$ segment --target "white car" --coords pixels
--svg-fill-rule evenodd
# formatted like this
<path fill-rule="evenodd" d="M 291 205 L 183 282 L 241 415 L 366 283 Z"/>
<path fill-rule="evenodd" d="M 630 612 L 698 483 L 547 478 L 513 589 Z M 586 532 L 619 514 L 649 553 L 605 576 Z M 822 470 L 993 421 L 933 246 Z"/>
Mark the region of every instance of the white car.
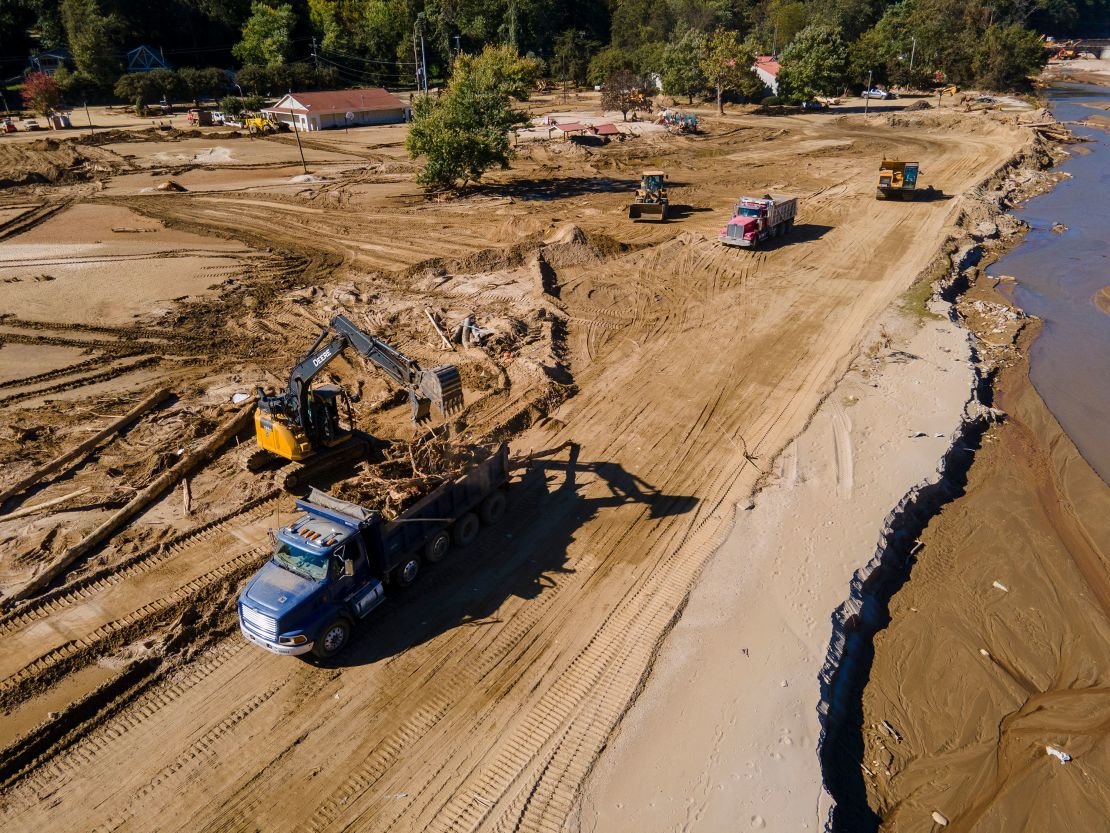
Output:
<path fill-rule="evenodd" d="M 213 125 L 225 125 L 225 115 L 220 111 L 213 111 L 211 115 Z"/>
<path fill-rule="evenodd" d="M 877 88 L 865 90 L 860 94 L 862 98 L 885 100 L 896 99 L 897 95 L 892 92 Z"/>

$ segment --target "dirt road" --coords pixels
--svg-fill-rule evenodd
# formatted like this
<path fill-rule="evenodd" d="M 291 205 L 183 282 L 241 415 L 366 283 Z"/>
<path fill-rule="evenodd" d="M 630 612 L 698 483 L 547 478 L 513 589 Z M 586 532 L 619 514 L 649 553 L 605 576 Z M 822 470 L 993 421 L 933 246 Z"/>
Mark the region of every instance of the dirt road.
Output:
<path fill-rule="evenodd" d="M 537 251 L 536 237 L 575 222 L 594 246 L 555 265 L 552 294 L 565 314 L 563 356 L 577 392 L 515 437 L 513 447 L 535 457 L 513 490 L 508 521 L 484 533 L 472 550 L 427 573 L 418 589 L 390 603 L 332 668 L 312 666 L 255 650 L 234 635 L 186 652 L 185 661 L 134 674 L 56 732 L 53 740 L 7 771 L 0 813 L 6 830 L 54 828 L 110 830 L 559 830 L 581 783 L 648 672 L 653 655 L 706 559 L 728 534 L 735 511 L 771 458 L 800 430 L 834 380 L 844 371 L 864 330 L 929 264 L 960 207 L 959 193 L 979 182 L 1023 141 L 1020 132 L 985 118 L 959 126 L 928 113 L 910 116 L 742 118 L 711 123 L 711 136 L 593 153 L 569 145 L 559 159 L 524 159 L 498 186 L 512 201 L 492 204 L 488 194 L 442 208 L 408 202 L 374 203 L 372 186 L 350 185 L 357 212 L 286 195 L 129 197 L 126 206 L 187 230 L 231 235 L 251 246 L 286 247 L 330 263 L 365 290 L 353 304 L 374 310 L 373 286 L 431 286 L 437 269 L 509 282 Z M 0 624 L 22 647 L 4 667 L 10 717 L 79 679 L 81 662 L 69 663 L 53 688 L 19 688 L 34 662 L 132 615 L 151 632 L 202 634 L 206 616 L 227 618 L 236 573 L 210 577 L 196 613 L 165 602 L 170 584 L 154 578 L 174 557 L 124 582 L 94 583 L 32 615 Z M 736 195 L 773 190 L 802 195 L 796 236 L 757 252 L 732 251 L 714 243 Z M 647 157 L 666 165 L 680 220 L 664 225 L 631 224 L 622 217 L 627 184 Z M 946 198 L 907 204 L 881 204 L 872 198 L 877 159 L 892 149 L 915 157 Z M 178 588 L 253 549 L 255 537 L 234 522 L 219 529 L 208 548 L 186 545 Z M 119 639 L 134 667 L 148 649 L 141 624 Z M 563 195 L 534 197 L 536 183 L 555 175 Z M 230 503 L 229 486 L 212 483 L 204 500 Z M 254 361 L 276 371 L 282 362 L 269 357 Z M 104 664 L 107 652 L 79 654 Z"/>

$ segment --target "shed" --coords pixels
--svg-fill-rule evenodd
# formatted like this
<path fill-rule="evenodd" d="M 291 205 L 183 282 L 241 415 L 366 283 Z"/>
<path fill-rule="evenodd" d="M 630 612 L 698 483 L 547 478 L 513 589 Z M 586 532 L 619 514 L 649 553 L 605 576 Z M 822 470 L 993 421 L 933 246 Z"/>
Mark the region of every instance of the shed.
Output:
<path fill-rule="evenodd" d="M 273 106 L 264 108 L 263 112 L 278 122 L 292 127 L 295 119 L 298 129 L 312 131 L 345 126 L 404 123 L 411 117 L 411 107 L 401 99 L 382 88 L 366 88 L 341 91 L 291 92 L 284 96 Z M 348 112 L 353 117 L 347 120 Z"/>
<path fill-rule="evenodd" d="M 57 69 L 73 61 L 71 54 L 67 49 L 58 48 L 35 53 L 30 58 L 30 64 L 33 71 L 45 73 L 52 76 Z"/>
<path fill-rule="evenodd" d="M 593 125 L 593 131 L 596 135 L 603 136 L 608 136 L 621 135 L 621 131 L 612 123 L 603 123 L 601 124 Z"/>
<path fill-rule="evenodd" d="M 774 95 L 778 95 L 778 76 L 781 69 L 780 65 L 774 57 L 770 56 L 757 56 L 752 69 L 764 84 L 768 86 Z"/>

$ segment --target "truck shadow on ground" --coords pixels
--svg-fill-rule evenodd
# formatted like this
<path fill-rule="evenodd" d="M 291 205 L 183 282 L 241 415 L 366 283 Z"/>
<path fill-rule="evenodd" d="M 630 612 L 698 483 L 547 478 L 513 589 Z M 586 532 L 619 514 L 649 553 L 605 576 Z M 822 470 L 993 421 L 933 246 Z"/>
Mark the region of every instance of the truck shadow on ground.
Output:
<path fill-rule="evenodd" d="M 353 667 L 376 663 L 414 648 L 458 627 L 496 627 L 504 622 L 496 614 L 510 596 L 532 601 L 557 588 L 555 577 L 576 572 L 567 565 L 569 549 L 579 528 L 623 507 L 641 505 L 647 522 L 692 512 L 699 500 L 695 497 L 665 494 L 616 463 L 582 461 L 577 443 L 570 443 L 532 455 L 522 475 L 512 482 L 506 516 L 500 523 L 483 530 L 476 543 L 464 550 L 452 550 L 443 562 L 426 567 L 414 586 L 396 595 L 354 629 L 349 646 L 331 661 L 309 660 L 322 667 Z"/>
<path fill-rule="evenodd" d="M 756 251 L 771 251 L 800 243 L 818 240 L 834 228 L 827 225 L 807 223 L 794 226 L 789 234 L 770 239 L 760 243 Z"/>

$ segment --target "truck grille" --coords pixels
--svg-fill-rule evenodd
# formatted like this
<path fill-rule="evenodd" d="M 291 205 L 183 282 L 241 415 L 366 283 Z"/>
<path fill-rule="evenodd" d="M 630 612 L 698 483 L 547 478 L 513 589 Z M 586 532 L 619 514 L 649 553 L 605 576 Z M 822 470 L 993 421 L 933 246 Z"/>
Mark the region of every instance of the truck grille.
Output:
<path fill-rule="evenodd" d="M 270 638 L 276 638 L 277 634 L 277 627 L 276 622 L 273 618 L 248 607 L 244 606 L 241 608 L 243 621 L 253 630 L 263 636 Z"/>

